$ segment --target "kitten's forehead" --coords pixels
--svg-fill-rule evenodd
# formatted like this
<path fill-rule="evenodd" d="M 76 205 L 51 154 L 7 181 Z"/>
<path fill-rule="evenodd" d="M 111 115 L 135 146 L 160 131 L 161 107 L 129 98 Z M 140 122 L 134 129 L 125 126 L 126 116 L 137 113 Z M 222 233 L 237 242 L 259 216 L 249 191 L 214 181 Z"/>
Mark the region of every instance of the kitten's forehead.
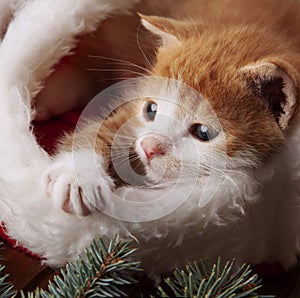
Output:
<path fill-rule="evenodd" d="M 180 124 L 179 126 L 186 128 L 195 123 L 205 123 L 213 126 L 217 126 L 216 124 L 218 120 L 209 103 L 203 95 L 195 89 L 178 80 L 165 78 L 154 78 L 149 81 L 144 92 L 151 94 L 151 91 L 154 96 L 150 96 L 148 100 L 156 102 L 158 106 L 158 113 L 157 117 L 160 117 L 160 121 L 155 120 L 159 127 L 165 126 L 169 126 L 173 128 L 176 123 Z"/>
<path fill-rule="evenodd" d="M 192 89 L 184 87 L 179 90 L 178 98 L 176 104 L 176 117 L 181 120 L 183 120 L 187 118 L 198 118 L 199 114 L 203 109 L 205 106 L 205 100 L 203 95 L 195 90 L 190 90 Z"/>
<path fill-rule="evenodd" d="M 155 101 L 158 105 L 158 112 L 163 115 L 167 117 L 173 118 L 176 114 L 176 112 L 180 98 L 183 84 L 177 80 L 161 77 L 149 77 L 145 79 L 145 84 L 143 84 L 142 94 L 148 95 L 144 97 L 146 101 Z"/>

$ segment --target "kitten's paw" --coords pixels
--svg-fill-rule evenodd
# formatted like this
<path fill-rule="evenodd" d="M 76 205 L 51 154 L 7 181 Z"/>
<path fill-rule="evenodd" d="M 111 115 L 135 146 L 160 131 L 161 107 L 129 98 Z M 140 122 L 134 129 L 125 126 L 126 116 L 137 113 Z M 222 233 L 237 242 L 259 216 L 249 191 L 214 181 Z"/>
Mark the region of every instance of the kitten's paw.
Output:
<path fill-rule="evenodd" d="M 84 151 L 76 153 L 75 161 L 73 153 L 68 153 L 61 156 L 53 166 L 46 171 L 43 178 L 45 187 L 45 191 L 48 197 L 52 199 L 55 206 L 70 214 L 75 214 L 83 216 L 89 215 L 93 210 L 98 209 L 103 210 L 105 204 L 105 200 L 109 200 L 110 194 L 113 187 L 113 182 L 103 168 L 103 162 L 101 158 L 96 156 L 95 159 L 95 153 L 84 149 Z M 74 161 L 76 165 L 74 166 Z"/>
<path fill-rule="evenodd" d="M 91 207 L 87 203 L 84 197 L 82 188 L 79 185 L 75 174 L 73 169 L 67 169 L 64 163 L 58 163 L 49 169 L 45 174 L 44 181 L 45 179 L 45 191 L 48 197 L 52 199 L 55 206 L 61 209 L 67 213 L 73 214 L 77 214 L 83 216 L 89 215 Z"/>

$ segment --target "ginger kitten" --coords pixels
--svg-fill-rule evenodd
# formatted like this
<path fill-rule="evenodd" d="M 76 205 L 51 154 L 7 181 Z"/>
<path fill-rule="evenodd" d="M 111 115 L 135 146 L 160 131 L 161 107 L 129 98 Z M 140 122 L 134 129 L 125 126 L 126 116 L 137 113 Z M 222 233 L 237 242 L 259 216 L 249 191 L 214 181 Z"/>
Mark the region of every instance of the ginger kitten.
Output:
<path fill-rule="evenodd" d="M 261 201 L 268 195 L 263 184 L 271 161 L 277 155 L 288 136 L 290 126 L 296 125 L 299 103 L 300 42 L 297 32 L 299 27 L 300 5 L 297 1 L 200 1 L 191 0 L 174 2 L 165 17 L 141 15 L 142 25 L 154 35 L 148 37 L 155 47 L 155 35 L 161 40 L 160 45 L 157 49 L 155 61 L 148 77 L 143 78 L 137 92 L 142 95 L 134 101 L 125 92 L 123 104 L 115 110 L 105 119 L 90 120 L 73 134 L 64 136 L 58 149 L 57 164 L 46 173 L 46 192 L 55 199 L 55 204 L 66 212 L 81 215 L 87 215 L 105 209 L 104 205 L 110 205 L 110 200 L 119 189 L 141 187 L 145 189 L 160 188 L 160 194 L 166 193 L 174 182 L 184 184 L 185 179 L 196 179 L 194 188 L 200 197 L 203 190 L 203 179 L 211 175 L 221 180 L 218 190 L 213 190 L 210 198 L 203 203 L 204 209 L 199 208 L 199 217 L 192 217 L 194 222 L 186 222 L 188 214 L 177 216 L 177 227 L 190 224 L 201 229 L 205 226 L 201 221 L 205 216 L 207 223 L 219 220 L 225 225 L 235 220 L 237 209 L 244 213 L 250 201 Z M 241 249 L 236 253 L 253 262 L 267 258 L 268 252 L 266 248 L 253 257 Z M 151 239 L 161 238 L 149 230 L 132 227 L 131 233 L 138 238 L 149 232 Z M 214 241 L 209 240 L 207 245 L 195 227 L 193 235 L 199 245 L 210 247 Z M 126 179 L 126 171 L 137 173 L 139 180 Z M 192 235 L 180 234 L 179 247 L 185 248 L 183 239 Z M 197 248 L 189 248 L 192 256 L 197 255 Z M 128 163 L 113 162 L 117 155 L 117 161 L 129 159 Z M 147 12 L 155 15 L 155 6 Z M 186 207 L 183 212 L 195 212 Z M 170 235 L 177 232 L 168 229 Z M 161 250 L 166 243 L 160 242 Z M 168 217 L 172 222 L 172 213 Z M 173 228 L 166 224 L 167 229 Z"/>

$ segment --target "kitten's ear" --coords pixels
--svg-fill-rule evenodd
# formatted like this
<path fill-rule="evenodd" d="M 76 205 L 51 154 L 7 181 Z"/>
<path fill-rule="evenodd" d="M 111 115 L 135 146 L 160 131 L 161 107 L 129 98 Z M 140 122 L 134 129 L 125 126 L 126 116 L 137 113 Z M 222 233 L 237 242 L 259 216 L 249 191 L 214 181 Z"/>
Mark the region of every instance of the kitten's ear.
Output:
<path fill-rule="evenodd" d="M 284 62 L 283 68 L 272 62 L 263 62 L 257 64 L 245 66 L 241 70 L 241 72 L 252 92 L 253 92 L 260 98 L 267 103 L 277 123 L 282 130 L 286 130 L 297 109 L 298 104 L 297 99 L 297 86 L 295 77 L 296 71 Z"/>
<path fill-rule="evenodd" d="M 142 24 L 147 30 L 160 37 L 162 41 L 162 47 L 165 47 L 172 46 L 180 44 L 180 42 L 177 36 L 177 31 L 178 31 L 177 27 L 178 27 L 177 23 L 178 21 L 168 18 L 152 16 L 147 16 L 140 14 L 139 14 L 141 21 Z"/>

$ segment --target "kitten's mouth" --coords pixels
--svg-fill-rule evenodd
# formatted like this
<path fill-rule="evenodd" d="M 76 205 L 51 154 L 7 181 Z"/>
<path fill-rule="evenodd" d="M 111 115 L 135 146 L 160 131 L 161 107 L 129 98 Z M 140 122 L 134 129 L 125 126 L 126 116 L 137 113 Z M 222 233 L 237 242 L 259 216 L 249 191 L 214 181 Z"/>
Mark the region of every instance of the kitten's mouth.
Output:
<path fill-rule="evenodd" d="M 135 141 L 128 147 L 117 146 L 112 152 L 110 166 L 109 165 L 110 174 L 114 179 L 117 186 L 131 185 L 144 186 L 154 185 L 155 184 L 160 183 L 165 176 L 167 169 L 166 163 L 167 159 L 165 158 L 166 152 L 164 152 L 158 148 L 154 150 L 149 150 L 145 148 L 146 144 L 142 144 L 139 139 Z"/>
<path fill-rule="evenodd" d="M 165 173 L 165 168 L 164 163 L 162 160 L 164 154 L 161 154 L 150 159 L 144 154 L 142 154 L 134 149 L 135 148 L 130 148 L 129 154 L 129 158 L 131 169 L 139 178 L 138 181 L 139 181 L 138 185 L 152 185 L 156 184 L 160 182 Z M 163 165 L 162 167 L 159 165 Z"/>
<path fill-rule="evenodd" d="M 144 163 L 137 152 L 135 150 L 132 146 L 129 151 L 129 159 L 132 170 L 137 174 L 141 176 L 146 176 L 146 167 Z"/>
<path fill-rule="evenodd" d="M 120 187 L 121 186 L 133 184 L 136 185 L 146 185 L 147 183 L 146 179 L 147 171 L 145 163 L 141 159 L 138 153 L 134 149 L 133 147 L 130 147 L 126 154 L 121 158 L 122 162 L 116 161 L 111 161 L 109 167 L 110 171 L 110 175 L 114 178 L 116 186 Z"/>

